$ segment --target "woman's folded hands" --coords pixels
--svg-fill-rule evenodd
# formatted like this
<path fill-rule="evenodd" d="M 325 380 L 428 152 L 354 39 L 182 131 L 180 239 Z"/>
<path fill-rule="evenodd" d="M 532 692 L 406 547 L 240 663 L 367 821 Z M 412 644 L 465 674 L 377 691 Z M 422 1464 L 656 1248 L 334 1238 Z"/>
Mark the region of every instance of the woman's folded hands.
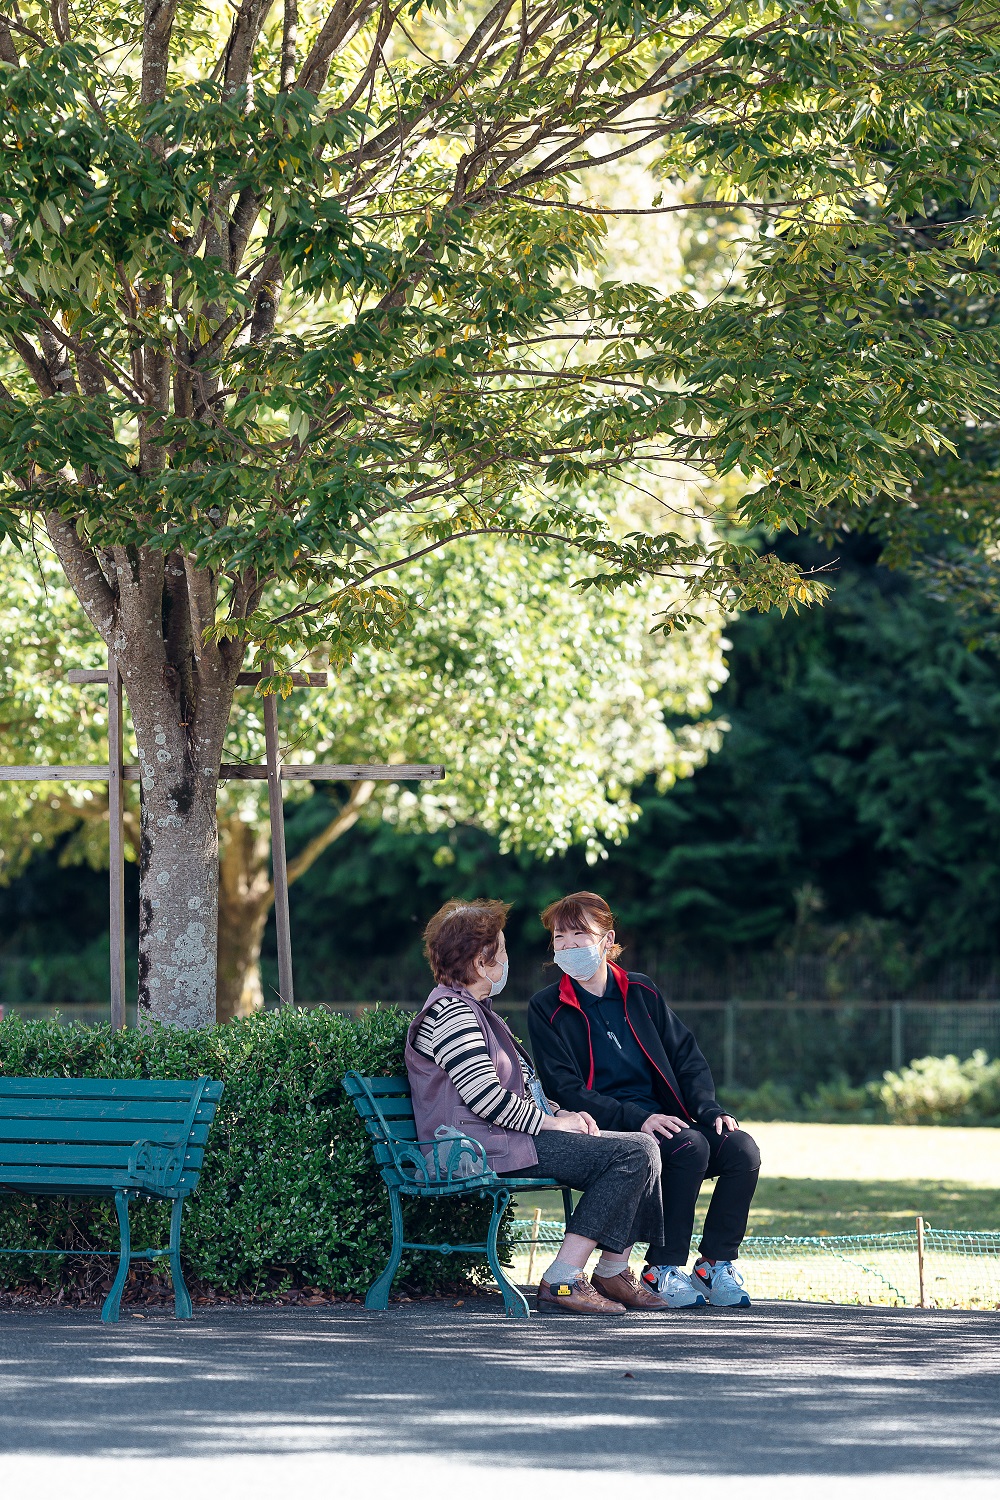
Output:
<path fill-rule="evenodd" d="M 600 1130 L 592 1115 L 584 1111 L 558 1110 L 555 1114 L 545 1116 L 541 1130 L 555 1130 L 571 1133 L 585 1134 L 595 1136 L 600 1135 Z"/>

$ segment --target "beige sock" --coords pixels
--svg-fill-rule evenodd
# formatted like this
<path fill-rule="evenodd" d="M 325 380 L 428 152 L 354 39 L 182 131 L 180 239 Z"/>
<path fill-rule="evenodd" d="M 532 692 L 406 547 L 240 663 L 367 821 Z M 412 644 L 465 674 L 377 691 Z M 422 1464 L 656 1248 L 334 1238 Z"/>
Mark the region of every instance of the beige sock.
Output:
<path fill-rule="evenodd" d="M 604 1250 L 594 1270 L 594 1274 L 607 1280 L 620 1274 L 628 1268 L 629 1259 L 626 1254 L 617 1254 Z"/>

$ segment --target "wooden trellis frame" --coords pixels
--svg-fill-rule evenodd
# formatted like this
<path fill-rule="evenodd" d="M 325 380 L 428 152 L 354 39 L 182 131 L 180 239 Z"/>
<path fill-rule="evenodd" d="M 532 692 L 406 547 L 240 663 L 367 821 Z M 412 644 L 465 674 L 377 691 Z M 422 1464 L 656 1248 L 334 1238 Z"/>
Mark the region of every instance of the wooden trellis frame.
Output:
<path fill-rule="evenodd" d="M 123 764 L 124 710 L 122 678 L 116 662 L 110 657 L 108 669 L 75 669 L 66 674 L 70 683 L 107 685 L 109 761 L 107 765 L 34 765 L 0 766 L 0 781 L 107 781 L 109 806 L 110 995 L 112 1027 L 121 1028 L 126 1025 L 125 992 L 124 858 L 124 782 L 140 780 L 140 766 Z M 436 781 L 444 778 L 443 765 L 326 764 L 320 765 L 289 764 L 282 762 L 278 737 L 277 697 L 272 694 L 263 699 L 266 757 L 264 765 L 222 764 L 219 780 L 255 780 L 268 782 L 280 998 L 284 1005 L 294 1004 L 294 996 L 282 788 L 281 781 Z M 295 687 L 321 687 L 327 684 L 326 673 L 292 673 L 291 680 Z M 265 674 L 244 672 L 237 677 L 237 686 L 257 686 Z"/>

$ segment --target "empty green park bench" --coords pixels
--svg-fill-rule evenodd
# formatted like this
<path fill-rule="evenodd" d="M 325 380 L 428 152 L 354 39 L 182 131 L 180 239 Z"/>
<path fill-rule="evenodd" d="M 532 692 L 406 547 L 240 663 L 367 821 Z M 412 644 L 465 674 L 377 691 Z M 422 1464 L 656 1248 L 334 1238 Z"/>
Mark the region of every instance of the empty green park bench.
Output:
<path fill-rule="evenodd" d="M 562 1192 L 565 1222 L 573 1211 L 572 1191 L 552 1178 L 498 1176 L 490 1169 L 482 1145 L 469 1137 L 417 1141 L 408 1079 L 404 1077 L 364 1077 L 353 1071 L 346 1074 L 343 1083 L 373 1141 L 374 1154 L 389 1195 L 393 1239 L 389 1259 L 383 1272 L 367 1291 L 365 1307 L 386 1310 L 390 1290 L 404 1250 L 432 1251 L 447 1255 L 455 1253 L 485 1253 L 500 1290 L 508 1317 L 529 1317 L 529 1306 L 521 1292 L 508 1280 L 498 1259 L 497 1238 L 500 1222 L 513 1194 L 557 1188 Z M 493 1198 L 493 1208 L 485 1244 L 418 1243 L 405 1241 L 401 1198 L 442 1199 L 467 1194 Z M 432 1152 L 432 1164 L 425 1156 Z"/>
<path fill-rule="evenodd" d="M 197 1186 L 210 1127 L 225 1085 L 205 1077 L 194 1080 L 95 1079 L 0 1077 L 0 1193 L 39 1196 L 113 1197 L 120 1231 L 119 1267 L 102 1309 L 103 1322 L 117 1322 L 130 1261 L 169 1257 L 177 1318 L 191 1318 L 193 1309 L 180 1266 L 181 1217 L 185 1200 Z M 128 1206 L 140 1196 L 172 1202 L 169 1249 L 132 1250 Z M 2 1254 L 106 1255 L 114 1252 L 1 1247 Z"/>

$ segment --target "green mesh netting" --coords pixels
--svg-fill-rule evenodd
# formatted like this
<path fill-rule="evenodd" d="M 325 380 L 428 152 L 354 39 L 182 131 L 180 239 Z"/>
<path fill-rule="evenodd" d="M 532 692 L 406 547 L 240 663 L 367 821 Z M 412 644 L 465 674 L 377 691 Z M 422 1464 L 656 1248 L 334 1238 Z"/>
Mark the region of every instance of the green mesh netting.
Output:
<path fill-rule="evenodd" d="M 752 1298 L 840 1303 L 920 1306 L 921 1294 L 917 1230 L 859 1236 L 778 1237 L 748 1236 L 740 1251 L 739 1265 Z M 924 1227 L 923 1283 L 924 1306 L 1000 1309 L 1000 1231 L 948 1231 Z M 533 1282 L 564 1235 L 563 1221 L 515 1219 L 512 1225 L 514 1236 L 514 1271 Z"/>

